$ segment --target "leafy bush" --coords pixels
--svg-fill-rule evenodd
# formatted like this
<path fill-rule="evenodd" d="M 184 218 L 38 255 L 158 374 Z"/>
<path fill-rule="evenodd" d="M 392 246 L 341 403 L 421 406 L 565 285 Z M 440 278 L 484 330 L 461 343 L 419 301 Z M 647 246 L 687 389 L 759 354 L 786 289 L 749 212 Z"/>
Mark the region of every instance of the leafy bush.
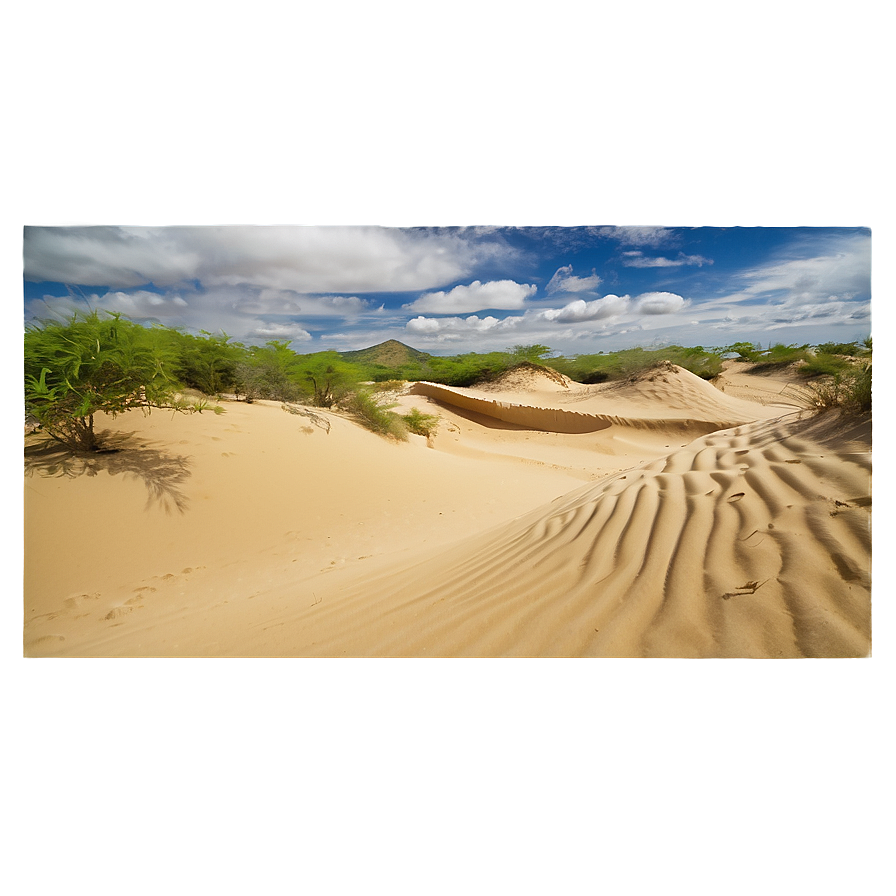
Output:
<path fill-rule="evenodd" d="M 395 405 L 386 406 L 381 404 L 375 397 L 365 390 L 358 390 L 345 396 L 340 404 L 341 408 L 347 413 L 368 429 L 385 437 L 403 441 L 407 440 L 407 430 L 402 418 L 390 409 Z"/>
<path fill-rule="evenodd" d="M 68 322 L 48 321 L 28 326 L 25 333 L 24 367 L 26 411 L 56 440 L 75 451 L 96 451 L 102 448 L 94 428 L 94 415 L 99 412 L 115 415 L 134 408 L 165 408 L 190 412 L 204 409 L 206 405 L 191 404 L 176 398 L 180 385 L 175 375 L 178 358 L 164 329 L 148 329 L 112 313 L 91 312 L 87 314 L 76 313 Z"/>
<path fill-rule="evenodd" d="M 233 389 L 237 381 L 237 368 L 247 352 L 242 345 L 230 342 L 226 334 L 217 336 L 201 330 L 203 336 L 199 337 L 173 330 L 168 330 L 178 352 L 177 373 L 183 383 L 208 395 L 219 395 L 223 392 Z"/>
<path fill-rule="evenodd" d="M 301 400 L 307 397 L 307 390 L 302 385 L 298 368 L 298 356 L 290 350 L 288 341 L 271 341 L 262 347 L 252 347 L 236 365 L 234 375 L 236 393 L 245 396 L 247 401 L 262 399 L 288 402 Z"/>
<path fill-rule="evenodd" d="M 409 432 L 427 437 L 434 435 L 437 430 L 440 418 L 435 415 L 431 415 L 423 413 L 416 408 L 412 408 L 409 413 L 401 416 Z"/>

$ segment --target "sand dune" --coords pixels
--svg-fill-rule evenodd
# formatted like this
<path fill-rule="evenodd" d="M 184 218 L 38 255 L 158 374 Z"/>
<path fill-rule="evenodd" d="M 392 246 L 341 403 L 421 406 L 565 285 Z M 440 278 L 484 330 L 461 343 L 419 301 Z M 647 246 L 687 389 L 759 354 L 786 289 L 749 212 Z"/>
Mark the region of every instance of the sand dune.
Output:
<path fill-rule="evenodd" d="M 391 570 L 374 580 L 341 585 L 309 613 L 283 617 L 285 639 L 307 637 L 302 653 L 341 654 L 471 656 L 743 657 L 864 656 L 870 652 L 870 461 L 866 432 L 849 432 L 849 426 L 830 418 L 821 429 L 810 419 L 748 425 L 710 435 L 639 469 L 578 490 L 482 538 L 476 538 L 403 571 Z"/>
<path fill-rule="evenodd" d="M 516 382 L 517 393 L 416 386 L 400 403 L 443 415 L 436 439 L 392 444 L 335 415 L 326 413 L 329 432 L 274 405 L 229 405 L 223 417 L 125 416 L 107 425 L 127 436 L 131 449 L 96 461 L 95 470 L 58 469 L 67 462 L 46 448 L 32 447 L 26 459 L 26 655 L 480 656 L 739 657 L 866 656 L 870 650 L 870 422 L 859 425 L 833 412 L 820 416 L 728 395 L 677 367 L 607 389 L 559 382 Z M 65 546 L 60 563 L 43 563 L 40 545 L 48 537 Z M 556 424 L 582 417 L 601 427 L 557 432 Z"/>

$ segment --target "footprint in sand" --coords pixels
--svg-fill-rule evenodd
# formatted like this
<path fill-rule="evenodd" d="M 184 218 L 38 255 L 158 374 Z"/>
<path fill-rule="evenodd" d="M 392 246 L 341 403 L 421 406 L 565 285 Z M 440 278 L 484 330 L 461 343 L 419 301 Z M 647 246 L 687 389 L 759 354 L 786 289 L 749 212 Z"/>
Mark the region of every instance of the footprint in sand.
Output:
<path fill-rule="evenodd" d="M 129 606 L 118 606 L 120 607 L 115 607 L 106 614 L 102 619 L 109 621 L 116 619 L 130 612 L 134 608 Z"/>
<path fill-rule="evenodd" d="M 100 597 L 99 593 L 94 593 L 88 594 L 84 593 L 67 599 L 63 601 L 63 606 L 67 609 L 77 609 L 82 605 L 84 601 L 91 600 L 96 600 Z"/>
<path fill-rule="evenodd" d="M 35 646 L 39 644 L 45 644 L 51 642 L 64 642 L 66 637 L 58 635 L 44 635 L 32 641 L 30 645 Z"/>

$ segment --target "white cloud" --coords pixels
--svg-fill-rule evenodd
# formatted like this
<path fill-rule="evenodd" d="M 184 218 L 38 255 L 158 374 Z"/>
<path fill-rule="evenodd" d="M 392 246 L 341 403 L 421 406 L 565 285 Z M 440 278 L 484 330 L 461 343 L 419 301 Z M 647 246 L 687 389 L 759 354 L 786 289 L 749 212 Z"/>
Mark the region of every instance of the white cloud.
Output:
<path fill-rule="evenodd" d="M 52 281 L 75 284 L 123 288 L 144 285 L 151 282 L 157 285 L 169 285 L 195 278 L 201 256 L 178 233 L 178 228 L 162 228 L 151 230 L 144 228 L 100 227 L 49 228 L 26 226 L 24 237 L 24 279 L 35 281 Z"/>
<path fill-rule="evenodd" d="M 122 227 L 26 228 L 24 244 L 25 278 L 32 281 L 51 281 L 123 288 L 145 285 L 170 286 L 197 279 L 207 287 L 235 286 L 291 290 L 298 293 L 344 293 L 430 289 L 468 276 L 479 263 L 491 259 L 508 259 L 518 254 L 499 236 L 482 233 L 367 227 Z"/>
<path fill-rule="evenodd" d="M 870 303 L 863 303 L 857 307 L 847 302 L 829 302 L 829 303 L 795 306 L 782 306 L 776 309 L 770 309 L 770 314 L 762 318 L 768 330 L 811 324 L 844 325 L 854 325 L 858 322 L 865 323 L 870 316 Z"/>
<path fill-rule="evenodd" d="M 647 315 L 660 315 L 671 314 L 681 310 L 687 306 L 686 300 L 679 295 L 668 292 L 651 292 L 639 296 L 635 303 L 639 313 Z"/>
<path fill-rule="evenodd" d="M 561 309 L 548 309 L 539 313 L 544 319 L 561 323 L 598 320 L 618 316 L 626 311 L 629 305 L 629 296 L 620 297 L 612 294 L 593 301 L 576 300 L 568 304 Z"/>
<path fill-rule="evenodd" d="M 301 315 L 305 317 L 334 317 L 353 318 L 365 312 L 374 311 L 374 303 L 356 296 L 342 296 L 338 295 L 316 296 L 301 295 L 291 291 L 271 289 L 262 289 L 255 297 L 240 298 L 239 304 L 240 310 L 248 314 L 271 315 Z M 241 297 L 243 291 L 234 290 L 234 298 Z"/>
<path fill-rule="evenodd" d="M 688 265 L 701 266 L 705 264 L 713 264 L 712 260 L 699 255 L 686 255 L 680 252 L 677 259 L 670 259 L 662 256 L 656 257 L 645 256 L 641 250 L 631 250 L 623 253 L 623 265 L 628 267 L 643 268 L 677 267 Z"/>
<path fill-rule="evenodd" d="M 612 238 L 617 240 L 624 245 L 645 246 L 654 248 L 676 242 L 678 238 L 676 232 L 666 227 L 650 226 L 617 226 L 613 227 L 601 227 L 598 233 L 602 236 Z"/>
<path fill-rule="evenodd" d="M 524 318 L 517 316 L 513 316 L 503 319 L 499 319 L 492 316 L 480 318 L 475 314 L 469 317 L 429 318 L 419 316 L 407 322 L 406 328 L 409 332 L 430 335 L 440 333 L 480 333 L 498 329 L 510 330 L 515 329 Z"/>
<path fill-rule="evenodd" d="M 533 285 L 517 283 L 511 280 L 494 281 L 483 283 L 476 279 L 468 285 L 459 285 L 447 292 L 442 291 L 424 294 L 415 301 L 405 306 L 409 311 L 442 314 L 454 314 L 478 311 L 486 309 L 507 310 L 518 310 L 523 308 L 526 299 L 534 295 L 538 289 Z"/>
<path fill-rule="evenodd" d="M 571 293 L 590 292 L 596 289 L 602 280 L 593 271 L 591 277 L 580 277 L 572 275 L 573 267 L 572 264 L 559 268 L 548 283 L 545 291 L 549 296 L 561 292 Z"/>
<path fill-rule="evenodd" d="M 292 342 L 306 342 L 312 340 L 312 335 L 299 324 L 277 323 L 261 324 L 253 330 L 250 335 L 259 339 L 283 341 L 288 340 Z"/>
<path fill-rule="evenodd" d="M 764 302 L 791 306 L 810 305 L 836 301 L 849 301 L 858 296 L 870 295 L 871 245 L 870 236 L 861 232 L 822 238 L 805 238 L 795 241 L 769 263 L 741 271 L 730 278 L 737 288 L 732 292 L 700 304 L 705 309 L 724 310 L 734 304 Z"/>
<path fill-rule="evenodd" d="M 509 315 L 503 318 L 489 316 L 482 318 L 474 315 L 464 318 L 458 316 L 442 318 L 417 317 L 407 322 L 406 329 L 409 333 L 430 336 L 434 335 L 521 331 L 530 332 L 553 332 L 562 324 L 580 324 L 622 316 L 629 308 L 630 300 L 628 296 L 608 295 L 593 301 L 576 300 L 558 309 L 527 310 L 523 315 Z"/>

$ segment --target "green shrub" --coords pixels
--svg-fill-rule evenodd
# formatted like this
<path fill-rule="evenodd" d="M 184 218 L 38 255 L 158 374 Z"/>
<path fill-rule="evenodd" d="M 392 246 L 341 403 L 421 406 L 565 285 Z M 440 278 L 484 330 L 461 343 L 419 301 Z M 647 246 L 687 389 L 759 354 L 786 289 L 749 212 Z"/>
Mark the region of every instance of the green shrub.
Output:
<path fill-rule="evenodd" d="M 751 362 L 758 360 L 761 347 L 757 344 L 746 342 L 737 342 L 733 344 L 719 348 L 718 351 L 723 354 L 731 353 L 735 353 L 739 356 L 738 360 Z"/>
<path fill-rule="evenodd" d="M 116 314 L 93 312 L 77 313 L 67 322 L 47 321 L 26 327 L 24 346 L 25 409 L 53 438 L 75 451 L 97 451 L 103 448 L 94 429 L 94 415 L 98 412 L 114 415 L 133 409 L 165 408 L 188 412 L 204 410 L 208 405 L 188 403 L 176 396 L 182 386 L 175 374 L 178 358 L 167 332 L 161 328 L 147 329 Z"/>
<path fill-rule="evenodd" d="M 242 345 L 230 342 L 226 334 L 217 336 L 201 330 L 202 336 L 198 337 L 175 330 L 167 330 L 178 353 L 177 372 L 179 379 L 186 385 L 196 389 L 207 395 L 219 395 L 223 392 L 233 390 L 237 381 L 237 368 L 247 352 Z"/>
<path fill-rule="evenodd" d="M 839 373 L 809 386 L 814 405 L 820 409 L 841 408 L 862 413 L 870 411 L 872 406 L 872 364 L 869 362 L 844 373 Z"/>
<path fill-rule="evenodd" d="M 299 401 L 308 398 L 308 388 L 300 379 L 298 357 L 289 347 L 289 341 L 270 341 L 263 347 L 253 346 L 246 354 L 243 360 L 236 365 L 234 377 L 236 393 L 244 396 L 247 401 L 262 399 L 289 402 Z"/>
<path fill-rule="evenodd" d="M 809 346 L 784 345 L 779 343 L 771 346 L 765 351 L 759 351 L 754 354 L 755 367 L 752 369 L 756 372 L 767 372 L 789 366 L 798 362 L 805 362 L 812 358 L 808 351 Z"/>
<path fill-rule="evenodd" d="M 851 366 L 849 361 L 842 357 L 828 353 L 819 353 L 813 356 L 809 356 L 804 364 L 800 366 L 799 373 L 804 376 L 810 377 L 825 376 L 834 376 L 847 372 Z"/>
<path fill-rule="evenodd" d="M 373 395 L 364 390 L 358 390 L 343 397 L 340 406 L 347 414 L 355 419 L 366 428 L 382 436 L 402 441 L 407 440 L 407 429 L 402 418 L 390 409 L 396 405 L 384 406 Z"/>
<path fill-rule="evenodd" d="M 722 358 L 719 350 L 709 350 L 699 346 L 690 348 L 674 345 L 656 349 L 634 348 L 615 352 L 576 356 L 572 358 L 558 358 L 546 360 L 545 364 L 577 382 L 591 384 L 624 379 L 636 376 L 656 366 L 664 360 L 688 370 L 703 379 L 712 379 L 721 372 Z"/>
<path fill-rule="evenodd" d="M 408 413 L 402 416 L 407 429 L 414 434 L 430 437 L 436 433 L 440 418 L 435 415 L 431 415 L 423 413 L 416 408 L 412 408 Z"/>
<path fill-rule="evenodd" d="M 854 356 L 862 351 L 857 342 L 847 343 L 839 343 L 830 342 L 819 344 L 816 348 L 816 352 L 827 355 L 835 355 Z"/>

